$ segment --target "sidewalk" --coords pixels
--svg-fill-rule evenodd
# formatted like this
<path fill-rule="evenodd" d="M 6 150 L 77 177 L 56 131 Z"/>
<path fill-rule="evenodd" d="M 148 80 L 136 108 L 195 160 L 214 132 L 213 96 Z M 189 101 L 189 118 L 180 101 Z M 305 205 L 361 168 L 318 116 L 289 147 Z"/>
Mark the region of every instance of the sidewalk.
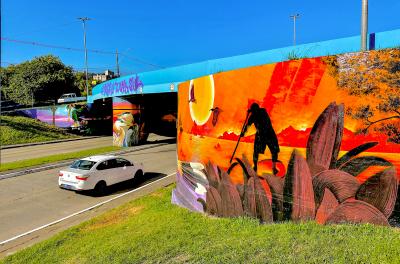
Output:
<path fill-rule="evenodd" d="M 10 145 L 1 146 L 1 148 L 2 150 L 7 149 L 23 147 L 40 145 L 49 144 L 60 143 L 72 141 L 83 140 L 95 138 L 105 137 L 103 136 L 89 136 L 85 137 L 79 136 L 75 138 L 66 139 L 56 140 L 41 142 L 36 142 L 20 144 Z"/>

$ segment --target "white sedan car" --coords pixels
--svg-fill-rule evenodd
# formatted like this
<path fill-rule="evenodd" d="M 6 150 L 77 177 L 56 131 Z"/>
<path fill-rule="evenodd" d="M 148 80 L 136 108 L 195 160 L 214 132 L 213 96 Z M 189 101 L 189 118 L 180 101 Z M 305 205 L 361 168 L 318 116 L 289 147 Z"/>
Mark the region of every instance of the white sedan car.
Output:
<path fill-rule="evenodd" d="M 94 189 L 97 194 L 101 195 L 105 193 L 107 186 L 132 179 L 137 177 L 139 178 L 143 176 L 143 164 L 134 164 L 130 161 L 121 157 L 100 155 L 98 156 L 93 156 L 77 160 L 68 168 L 60 171 L 59 174 L 59 187 L 62 188 L 76 191 L 89 190 Z"/>

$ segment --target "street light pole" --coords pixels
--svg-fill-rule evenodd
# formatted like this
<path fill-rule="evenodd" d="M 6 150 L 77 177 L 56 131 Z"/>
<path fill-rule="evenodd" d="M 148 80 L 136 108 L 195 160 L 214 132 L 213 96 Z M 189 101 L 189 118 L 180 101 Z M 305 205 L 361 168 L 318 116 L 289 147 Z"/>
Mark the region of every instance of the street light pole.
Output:
<path fill-rule="evenodd" d="M 293 19 L 293 45 L 296 46 L 296 18 L 297 20 L 300 16 L 300 14 L 294 14 L 296 15 L 292 15 L 289 17 Z"/>
<path fill-rule="evenodd" d="M 362 0 L 362 7 L 361 26 L 361 51 L 366 51 L 367 49 L 367 44 L 368 26 L 368 0 Z"/>
<path fill-rule="evenodd" d="M 86 21 L 91 20 L 90 18 L 86 17 L 79 17 L 78 20 L 81 20 L 83 24 L 84 42 L 85 60 L 85 67 L 86 85 L 86 97 L 88 100 L 89 93 L 88 76 L 88 71 L 87 56 L 86 39 Z"/>

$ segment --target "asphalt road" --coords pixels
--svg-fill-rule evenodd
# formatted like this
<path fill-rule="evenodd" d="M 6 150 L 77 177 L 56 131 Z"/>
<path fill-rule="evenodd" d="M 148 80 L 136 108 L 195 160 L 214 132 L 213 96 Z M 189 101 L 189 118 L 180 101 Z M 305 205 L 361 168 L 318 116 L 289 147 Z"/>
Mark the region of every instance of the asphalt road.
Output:
<path fill-rule="evenodd" d="M 103 147 L 112 146 L 113 142 L 112 136 L 106 136 L 104 137 L 99 137 L 79 140 L 48 144 L 21 147 L 5 149 L 1 149 L 1 163 L 5 163 L 27 159 L 36 158 L 58 154 L 65 153 L 69 153 L 74 152 Z M 149 141 L 160 140 L 164 139 L 167 137 L 158 136 L 152 133 L 149 137 Z"/>
<path fill-rule="evenodd" d="M 54 154 L 69 153 L 88 149 L 104 147 L 108 146 L 112 146 L 112 136 L 108 136 L 106 137 L 102 137 L 73 141 L 64 142 L 49 144 L 22 147 L 6 149 L 1 149 L 1 163 L 5 163 L 27 159 L 33 158 L 37 158 Z"/>
<path fill-rule="evenodd" d="M 13 237 L 54 221 L 67 216 L 133 189 L 171 174 L 176 171 L 176 144 L 168 144 L 131 153 L 124 154 L 123 156 L 135 162 L 143 162 L 145 170 L 144 179 L 134 184 L 128 183 L 119 184 L 110 188 L 110 194 L 103 197 L 95 197 L 89 192 L 81 194 L 58 188 L 58 172 L 60 168 L 25 175 L 8 179 L 0 180 L 0 241 L 4 241 Z M 0 256 L 9 251 L 7 244 L 0 247 Z M 73 223 L 76 224 L 88 218 L 77 216 Z M 127 200 L 123 199 L 114 200 L 113 204 L 116 206 Z M 92 213 L 90 217 L 93 217 L 97 213 Z M 12 247 L 18 248 L 18 243 Z"/>

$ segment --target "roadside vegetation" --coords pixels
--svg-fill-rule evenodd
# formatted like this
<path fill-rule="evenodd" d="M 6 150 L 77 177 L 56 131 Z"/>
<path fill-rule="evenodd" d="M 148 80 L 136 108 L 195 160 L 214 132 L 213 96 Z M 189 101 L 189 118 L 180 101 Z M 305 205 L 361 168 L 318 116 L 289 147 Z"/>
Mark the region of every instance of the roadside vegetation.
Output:
<path fill-rule="evenodd" d="M 120 147 L 110 146 L 106 146 L 108 147 L 103 147 L 91 149 L 84 150 L 76 152 L 59 154 L 31 159 L 22 160 L 13 162 L 5 163 L 0 164 L 0 172 L 11 170 L 26 168 L 56 162 L 65 160 L 74 159 L 85 157 L 93 155 L 108 153 L 114 151 L 120 150 Z"/>
<path fill-rule="evenodd" d="M 64 131 L 63 130 L 32 118 L 11 116 L 1 116 L 0 137 L 1 142 L 0 142 L 2 146 L 8 145 L 28 143 L 49 141 L 54 140 L 74 138 L 78 136 L 69 134 Z"/>
<path fill-rule="evenodd" d="M 226 219 L 210 217 L 181 208 L 171 204 L 171 192 L 173 185 L 145 197 L 133 201 L 89 221 L 67 230 L 49 239 L 1 260 L 0 263 L 397 263 L 400 258 L 400 234 L 399 229 L 369 225 L 342 225 L 322 226 L 312 222 L 298 224 L 291 222 L 261 225 L 256 220 L 247 218 Z"/>

